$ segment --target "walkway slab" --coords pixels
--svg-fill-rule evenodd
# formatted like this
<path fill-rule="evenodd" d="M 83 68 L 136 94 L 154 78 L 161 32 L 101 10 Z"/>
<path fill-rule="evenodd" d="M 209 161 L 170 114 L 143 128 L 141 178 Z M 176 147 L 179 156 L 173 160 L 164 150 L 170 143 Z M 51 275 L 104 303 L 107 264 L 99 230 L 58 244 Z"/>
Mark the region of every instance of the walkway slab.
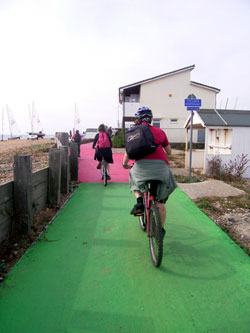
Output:
<path fill-rule="evenodd" d="M 181 189 L 184 192 L 192 199 L 197 199 L 197 198 L 213 196 L 220 197 L 224 197 L 237 196 L 241 195 L 246 194 L 243 190 L 238 189 L 222 181 L 218 180 L 207 180 L 203 182 L 193 183 L 178 183 L 178 185 Z"/>
<path fill-rule="evenodd" d="M 159 269 L 152 266 L 146 234 L 140 230 L 137 218 L 128 215 L 135 198 L 129 192 L 128 184 L 109 184 L 106 188 L 101 184 L 83 183 L 37 243 L 31 247 L 11 272 L 0 290 L 0 317 L 1 333 L 98 332 L 248 332 L 250 325 L 250 261 L 246 254 L 204 214 L 194 204 L 180 189 L 176 189 L 167 203 L 168 214 L 166 227 L 167 235 L 164 241 L 164 255 L 162 265 Z"/>

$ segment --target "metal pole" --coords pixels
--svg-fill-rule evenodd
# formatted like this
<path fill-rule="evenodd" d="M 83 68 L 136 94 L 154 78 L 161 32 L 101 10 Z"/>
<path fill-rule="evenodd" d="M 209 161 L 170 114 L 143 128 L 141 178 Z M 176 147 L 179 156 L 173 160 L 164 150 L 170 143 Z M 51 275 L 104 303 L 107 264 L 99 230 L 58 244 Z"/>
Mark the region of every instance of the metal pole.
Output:
<path fill-rule="evenodd" d="M 119 103 L 118 105 L 118 109 L 117 112 L 118 110 L 118 115 L 117 128 L 119 128 Z"/>
<path fill-rule="evenodd" d="M 191 110 L 191 120 L 190 135 L 190 145 L 189 149 L 190 147 L 189 162 L 189 178 L 191 178 L 191 174 L 192 158 L 192 142 L 193 126 L 193 110 Z"/>

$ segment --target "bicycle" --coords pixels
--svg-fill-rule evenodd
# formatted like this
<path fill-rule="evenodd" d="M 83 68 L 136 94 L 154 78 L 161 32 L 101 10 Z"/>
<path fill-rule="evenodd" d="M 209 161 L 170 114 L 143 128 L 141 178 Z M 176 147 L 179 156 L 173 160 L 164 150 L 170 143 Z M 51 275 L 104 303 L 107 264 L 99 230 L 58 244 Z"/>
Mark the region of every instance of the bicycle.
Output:
<path fill-rule="evenodd" d="M 139 216 L 139 220 L 140 226 L 143 231 L 146 231 L 149 238 L 149 245 L 152 261 L 155 267 L 159 267 L 161 264 L 163 253 L 163 242 L 164 234 L 162 228 L 160 216 L 158 207 L 156 205 L 155 197 L 157 186 L 160 182 L 156 180 L 147 180 L 148 188 L 148 192 L 144 192 L 144 204 L 145 210 L 144 214 Z"/>
<path fill-rule="evenodd" d="M 107 166 L 108 163 L 104 160 L 104 157 L 102 157 L 101 166 L 101 171 L 102 179 L 105 187 L 106 185 L 107 187 L 107 181 L 108 177 Z"/>

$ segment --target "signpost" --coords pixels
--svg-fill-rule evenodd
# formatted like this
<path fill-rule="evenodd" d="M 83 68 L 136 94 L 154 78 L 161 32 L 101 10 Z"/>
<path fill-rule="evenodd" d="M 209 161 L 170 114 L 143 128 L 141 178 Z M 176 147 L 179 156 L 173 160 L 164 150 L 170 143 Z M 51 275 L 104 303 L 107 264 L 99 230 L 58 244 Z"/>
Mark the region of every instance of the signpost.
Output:
<path fill-rule="evenodd" d="M 186 106 L 188 111 L 191 111 L 191 118 L 190 123 L 191 121 L 190 130 L 190 147 L 189 164 L 189 178 L 191 178 L 191 174 L 192 158 L 192 143 L 193 125 L 193 111 L 199 111 L 200 109 L 201 103 L 201 99 L 196 99 L 196 96 L 192 94 L 191 95 L 190 94 L 186 100 L 185 98 L 185 106 Z"/>

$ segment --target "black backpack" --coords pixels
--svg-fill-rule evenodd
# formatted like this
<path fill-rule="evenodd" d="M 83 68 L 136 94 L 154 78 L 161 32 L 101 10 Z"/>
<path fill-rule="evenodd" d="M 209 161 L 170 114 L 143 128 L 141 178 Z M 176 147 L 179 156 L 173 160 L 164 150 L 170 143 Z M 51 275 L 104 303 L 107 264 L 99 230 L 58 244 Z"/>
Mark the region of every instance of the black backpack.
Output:
<path fill-rule="evenodd" d="M 80 143 L 81 141 L 81 137 L 79 133 L 76 133 L 75 138 L 74 136 L 74 140 L 76 143 Z"/>
<path fill-rule="evenodd" d="M 149 125 L 137 125 L 128 130 L 125 134 L 125 146 L 127 154 L 130 159 L 139 159 L 144 157 L 156 151 L 158 145 L 155 144 L 153 135 L 150 129 Z"/>

